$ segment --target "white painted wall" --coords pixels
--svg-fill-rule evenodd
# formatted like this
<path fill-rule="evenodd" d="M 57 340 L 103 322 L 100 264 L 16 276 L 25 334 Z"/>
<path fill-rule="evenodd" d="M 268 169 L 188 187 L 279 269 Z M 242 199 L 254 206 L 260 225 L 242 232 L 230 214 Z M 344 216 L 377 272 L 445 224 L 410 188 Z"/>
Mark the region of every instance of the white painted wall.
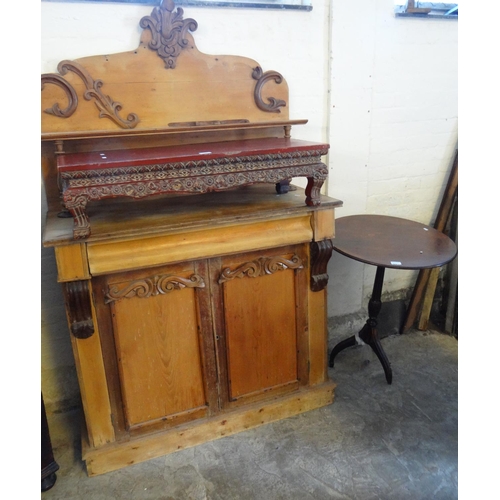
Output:
<path fill-rule="evenodd" d="M 331 0 L 331 95 L 329 141 L 331 145 L 329 194 L 344 201 L 344 207 L 337 212 L 338 217 L 366 212 L 412 219 L 427 224 L 433 222 L 447 181 L 458 139 L 458 23 L 454 20 L 396 18 L 393 14 L 393 2 L 389 0 L 362 0 L 356 2 L 356 9 L 351 2 Z M 375 270 L 334 253 L 330 263 L 329 316 L 337 316 L 356 312 L 366 303 L 373 284 Z M 413 285 L 416 272 L 387 269 L 384 290 L 393 293 L 406 290 Z"/>
<path fill-rule="evenodd" d="M 428 223 L 435 217 L 457 142 L 457 21 L 394 19 L 391 0 L 313 0 L 312 12 L 284 10 L 185 7 L 185 16 L 196 19 L 199 26 L 194 37 L 199 50 L 206 53 L 243 55 L 257 60 L 264 70 L 276 70 L 283 74 L 290 88 L 290 118 L 310 120 L 307 125 L 293 128 L 292 135 L 300 139 L 330 142 L 328 195 L 344 200 L 344 208 L 338 210 L 337 216 L 359 213 L 378 213 L 404 217 Z M 91 55 L 128 51 L 137 47 L 140 35 L 139 20 L 151 12 L 152 6 L 117 4 L 46 2 L 41 1 L 41 73 L 56 72 L 58 61 Z M 44 248 L 42 255 L 42 387 L 48 409 L 71 403 L 76 386 L 72 357 L 52 251 Z M 329 266 L 329 316 L 337 316 L 361 311 L 365 307 L 375 270 L 334 253 Z M 386 274 L 386 291 L 396 292 L 412 285 L 413 273 L 399 271 Z M 42 199 L 42 215 L 47 210 Z"/>

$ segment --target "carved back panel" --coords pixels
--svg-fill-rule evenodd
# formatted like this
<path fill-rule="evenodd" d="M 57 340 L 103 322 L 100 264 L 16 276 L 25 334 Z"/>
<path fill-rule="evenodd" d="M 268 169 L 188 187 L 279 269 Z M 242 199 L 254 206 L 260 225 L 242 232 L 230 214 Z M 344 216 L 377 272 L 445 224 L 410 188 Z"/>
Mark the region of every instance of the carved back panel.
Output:
<path fill-rule="evenodd" d="M 160 6 L 154 8 L 152 14 L 141 19 L 140 24 L 143 30 L 138 48 L 133 51 L 109 55 L 99 55 L 60 62 L 56 73 L 42 75 L 42 139 L 53 139 L 91 135 L 101 131 L 103 135 L 131 134 L 162 129 L 174 131 L 201 125 L 240 125 L 265 122 L 285 122 L 289 119 L 288 102 L 288 86 L 280 74 L 274 71 L 263 71 L 256 61 L 241 56 L 211 56 L 198 51 L 191 33 L 197 29 L 197 21 L 184 17 L 182 8 L 176 8 L 172 0 L 163 0 Z"/>

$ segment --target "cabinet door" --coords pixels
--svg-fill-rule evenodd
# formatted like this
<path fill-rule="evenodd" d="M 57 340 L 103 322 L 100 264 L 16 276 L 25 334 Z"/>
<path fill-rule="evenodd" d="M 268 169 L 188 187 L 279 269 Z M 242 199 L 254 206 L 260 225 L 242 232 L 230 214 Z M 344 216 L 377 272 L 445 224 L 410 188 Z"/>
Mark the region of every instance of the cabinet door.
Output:
<path fill-rule="evenodd" d="M 222 402 L 229 406 L 273 396 L 298 389 L 299 385 L 307 382 L 306 299 L 305 276 L 306 256 L 304 247 L 293 246 L 234 256 L 225 257 L 220 260 L 218 282 L 223 311 L 219 323 L 219 350 L 223 375 L 221 381 L 226 381 Z"/>
<path fill-rule="evenodd" d="M 218 399 L 214 393 L 215 363 L 213 353 L 213 333 L 208 312 L 209 297 L 206 285 L 205 267 L 203 263 L 187 263 L 182 265 L 116 274 L 104 277 L 103 298 L 111 318 L 109 322 L 113 333 L 124 425 L 129 432 L 134 433 L 161 428 L 209 415 Z"/>

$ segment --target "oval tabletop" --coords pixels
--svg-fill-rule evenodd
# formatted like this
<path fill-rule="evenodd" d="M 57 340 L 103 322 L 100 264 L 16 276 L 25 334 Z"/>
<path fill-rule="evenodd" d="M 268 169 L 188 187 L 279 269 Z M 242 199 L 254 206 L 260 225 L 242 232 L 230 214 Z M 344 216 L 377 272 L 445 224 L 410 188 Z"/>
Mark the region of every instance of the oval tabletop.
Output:
<path fill-rule="evenodd" d="M 337 219 L 335 223 L 335 237 L 333 241 L 334 249 L 338 252 L 346 256 L 365 263 L 388 268 L 411 269 L 431 268 L 441 266 L 452 260 L 457 255 L 457 248 L 455 244 L 449 237 L 429 226 L 410 220 L 394 217 L 379 215 L 353 215 Z"/>

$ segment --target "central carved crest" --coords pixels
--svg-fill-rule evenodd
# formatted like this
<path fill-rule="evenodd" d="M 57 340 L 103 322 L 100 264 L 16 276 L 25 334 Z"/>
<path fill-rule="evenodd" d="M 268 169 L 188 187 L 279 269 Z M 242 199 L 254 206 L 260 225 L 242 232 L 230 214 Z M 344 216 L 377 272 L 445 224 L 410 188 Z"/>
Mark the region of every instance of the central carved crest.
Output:
<path fill-rule="evenodd" d="M 173 69 L 176 65 L 176 60 L 182 49 L 187 46 L 188 41 L 185 37 L 188 31 L 195 31 L 198 26 L 197 22 L 193 19 L 189 18 L 184 20 L 182 18 L 184 12 L 182 8 L 177 8 L 174 13 L 175 5 L 173 0 L 163 0 L 160 6 L 154 8 L 150 16 L 143 17 L 140 22 L 140 26 L 144 29 L 150 29 L 152 34 L 152 39 L 148 45 L 151 49 L 156 50 L 158 54 L 164 61 L 166 69 Z"/>

